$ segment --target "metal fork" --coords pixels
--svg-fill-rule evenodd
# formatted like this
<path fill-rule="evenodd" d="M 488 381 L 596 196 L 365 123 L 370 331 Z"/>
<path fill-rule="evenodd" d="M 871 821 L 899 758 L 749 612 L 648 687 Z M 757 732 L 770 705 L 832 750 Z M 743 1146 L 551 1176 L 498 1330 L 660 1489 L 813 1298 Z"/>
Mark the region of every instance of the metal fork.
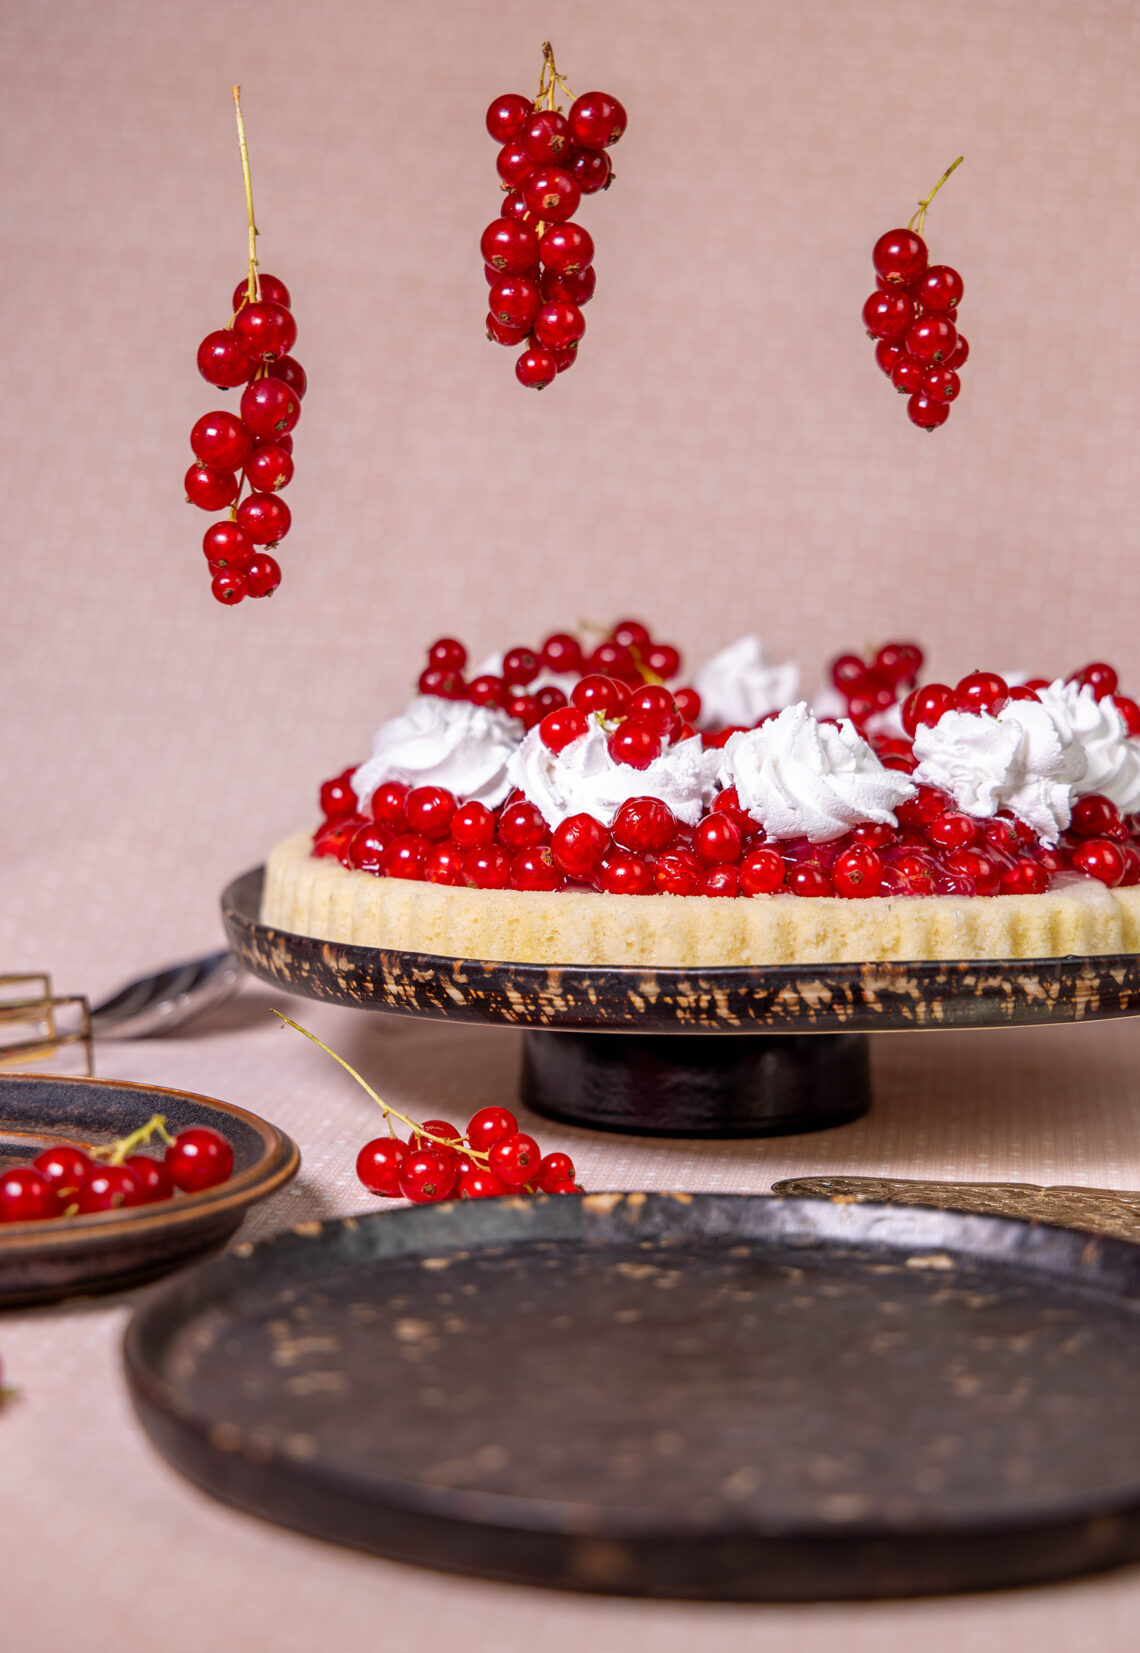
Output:
<path fill-rule="evenodd" d="M 221 951 L 139 977 L 91 1010 L 91 1030 L 95 1039 L 138 1039 L 168 1033 L 227 1000 L 237 991 L 243 977 L 242 966 L 230 951 Z"/>

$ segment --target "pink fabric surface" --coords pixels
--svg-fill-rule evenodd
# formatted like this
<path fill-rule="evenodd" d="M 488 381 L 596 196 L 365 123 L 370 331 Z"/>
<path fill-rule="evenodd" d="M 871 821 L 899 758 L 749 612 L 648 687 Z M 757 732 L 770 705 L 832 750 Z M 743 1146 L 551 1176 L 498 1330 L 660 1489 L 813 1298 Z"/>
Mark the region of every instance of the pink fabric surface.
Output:
<path fill-rule="evenodd" d="M 914 634 L 943 678 L 983 665 L 1048 673 L 1107 657 L 1140 689 L 1133 487 L 1140 262 L 1134 202 L 1140 12 L 1126 0 L 964 0 L 950 13 L 901 0 L 683 5 L 677 0 L 582 0 L 569 15 L 515 0 L 434 5 L 59 0 L 0 13 L 4 236 L 0 239 L 4 584 L 0 970 L 51 968 L 60 989 L 99 996 L 129 974 L 218 944 L 217 892 L 310 813 L 316 782 L 364 753 L 374 725 L 398 708 L 431 636 L 456 631 L 479 653 L 583 619 L 640 613 L 697 659 L 749 627 L 812 674 L 836 650 Z M 0 1353 L 22 1396 L 0 1416 L 0 1535 L 9 1587 L 0 1616 L 12 1648 L 320 1648 L 595 1647 L 980 1650 L 1127 1645 L 1140 1600 L 1137 1572 L 1029 1593 L 897 1605 L 769 1610 L 582 1600 L 436 1577 L 308 1543 L 209 1504 L 155 1458 L 130 1416 L 117 1365 L 127 1299 L 3 1317 Z M 878 1042 L 876 1110 L 844 1131 L 775 1143 L 664 1145 L 542 1127 L 543 1141 L 572 1148 L 588 1185 L 755 1189 L 791 1172 L 850 1171 L 1139 1186 L 1134 1029 L 1127 1025 L 1025 1033 L 898 1035 Z M 578 365 L 538 398 L 514 383 L 511 353 L 486 344 L 478 236 L 500 200 L 482 112 L 493 93 L 536 85 L 541 38 L 550 34 L 573 87 L 613 89 L 631 111 L 613 189 L 581 210 L 597 242 L 598 284 Z M 197 377 L 193 354 L 243 272 L 246 228 L 228 88 L 242 81 L 264 266 L 291 285 L 311 387 L 298 433 L 284 584 L 272 601 L 225 612 L 211 601 L 199 544 L 207 518 L 180 502 L 189 427 L 203 411 L 235 404 Z M 362 1205 L 350 1165 L 372 1122 L 367 1102 L 302 1041 L 269 1027 L 267 991 L 256 988 L 184 1039 L 104 1051 L 100 1072 L 216 1093 L 279 1119 L 305 1153 L 301 1180 L 253 1218 L 250 1231 Z M 967 155 L 927 222 L 933 255 L 962 270 L 971 358 L 950 424 L 930 438 L 911 428 L 859 325 L 874 237 L 901 222 L 958 152 Z M 436 1112 L 511 1095 L 518 1037 L 310 1009 L 306 1017 L 401 1104 Z"/>

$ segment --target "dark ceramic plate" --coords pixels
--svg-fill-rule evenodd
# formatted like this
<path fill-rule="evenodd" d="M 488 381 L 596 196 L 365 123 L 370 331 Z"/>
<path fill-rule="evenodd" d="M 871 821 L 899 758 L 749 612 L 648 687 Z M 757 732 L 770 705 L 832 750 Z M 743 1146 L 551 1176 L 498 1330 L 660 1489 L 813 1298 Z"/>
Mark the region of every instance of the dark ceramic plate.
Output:
<path fill-rule="evenodd" d="M 765 1197 L 635 1193 L 461 1202 L 311 1225 L 232 1251 L 166 1287 L 137 1312 L 124 1348 L 133 1402 L 152 1440 L 176 1467 L 223 1501 L 293 1528 L 406 1561 L 514 1581 L 629 1594 L 752 1600 L 876 1597 L 1034 1583 L 1140 1556 L 1140 1314 L 1140 1247 L 1072 1231 L 947 1211 Z"/>
<path fill-rule="evenodd" d="M 301 1162 L 296 1145 L 275 1127 L 244 1109 L 193 1094 L 122 1082 L 37 1076 L 0 1078 L 0 1157 L 9 1164 L 27 1161 L 52 1142 L 74 1141 L 84 1145 L 103 1145 L 132 1132 L 158 1113 L 165 1114 L 170 1131 L 205 1125 L 224 1134 L 235 1152 L 234 1172 L 227 1182 L 217 1187 L 150 1206 L 40 1222 L 0 1225 L 0 1305 L 22 1304 L 126 1287 L 148 1280 L 224 1242 L 239 1226 L 248 1205 L 269 1195 L 292 1178 Z"/>
<path fill-rule="evenodd" d="M 232 949 L 249 972 L 291 992 L 339 1004 L 454 1021 L 506 1024 L 525 1028 L 521 1095 L 534 1110 L 579 1125 L 639 1134 L 697 1136 L 770 1135 L 843 1124 L 865 1112 L 871 1100 L 868 1034 L 875 1031 L 988 1027 L 1113 1018 L 1140 1013 L 1140 954 L 1026 960 L 893 962 L 701 969 L 544 965 L 472 960 L 333 943 L 270 928 L 259 921 L 263 868 L 237 879 L 223 895 L 223 916 Z"/>

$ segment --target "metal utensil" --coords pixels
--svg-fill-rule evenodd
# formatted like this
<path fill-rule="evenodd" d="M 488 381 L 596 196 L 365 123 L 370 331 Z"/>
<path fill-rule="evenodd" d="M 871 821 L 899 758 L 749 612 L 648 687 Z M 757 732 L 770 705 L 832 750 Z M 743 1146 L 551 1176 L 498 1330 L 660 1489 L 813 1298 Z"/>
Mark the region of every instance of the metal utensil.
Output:
<path fill-rule="evenodd" d="M 227 949 L 152 973 L 129 983 L 91 1011 L 91 1032 L 96 1039 L 139 1039 L 167 1033 L 222 1003 L 236 992 L 244 973 L 236 957 Z"/>

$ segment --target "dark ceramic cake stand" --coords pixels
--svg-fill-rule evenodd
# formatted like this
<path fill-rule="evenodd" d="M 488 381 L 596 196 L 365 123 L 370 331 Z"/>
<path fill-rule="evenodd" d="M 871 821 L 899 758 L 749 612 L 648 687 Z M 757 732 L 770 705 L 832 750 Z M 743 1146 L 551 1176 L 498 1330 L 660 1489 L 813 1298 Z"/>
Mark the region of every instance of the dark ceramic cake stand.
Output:
<path fill-rule="evenodd" d="M 847 1123 L 867 1111 L 871 1098 L 867 1033 L 881 1031 L 991 1027 L 1094 1020 L 1140 1014 L 1140 954 L 1003 961 L 944 961 L 689 969 L 528 964 L 461 959 L 322 941 L 265 926 L 259 919 L 263 868 L 236 879 L 223 895 L 223 916 L 231 948 L 251 974 L 291 992 L 338 1004 L 458 1022 L 509 1025 L 525 1029 L 521 1097 L 535 1111 L 582 1126 L 653 1135 L 724 1137 L 798 1133 Z"/>

